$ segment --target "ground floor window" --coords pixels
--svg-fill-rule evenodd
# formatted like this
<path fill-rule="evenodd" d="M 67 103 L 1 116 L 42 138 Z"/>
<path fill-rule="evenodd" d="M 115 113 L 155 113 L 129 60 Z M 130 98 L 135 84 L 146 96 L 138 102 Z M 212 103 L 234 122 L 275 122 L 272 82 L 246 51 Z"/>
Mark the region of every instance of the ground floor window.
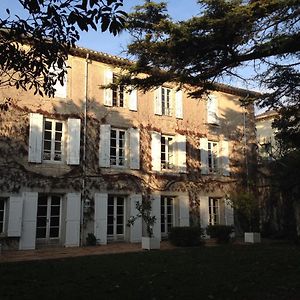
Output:
<path fill-rule="evenodd" d="M 1 197 L 0 198 L 0 234 L 3 233 L 4 233 L 5 229 L 5 224 L 6 210 L 6 206 L 7 198 Z"/>
<path fill-rule="evenodd" d="M 167 235 L 171 228 L 172 227 L 174 226 L 174 210 L 175 210 L 174 206 L 175 202 L 174 197 L 168 196 L 162 196 L 161 199 L 161 232 L 162 236 Z"/>
<path fill-rule="evenodd" d="M 39 194 L 38 200 L 37 213 L 37 217 L 36 238 L 39 239 L 49 240 L 52 239 L 60 239 L 61 219 L 61 209 L 62 197 L 59 195 L 53 195 Z"/>
<path fill-rule="evenodd" d="M 124 240 L 125 224 L 125 201 L 126 197 L 124 196 L 109 195 L 108 197 L 107 214 L 107 231 L 108 239 L 112 241 L 120 240 Z"/>
<path fill-rule="evenodd" d="M 209 198 L 209 225 L 215 225 L 220 224 L 220 199 L 218 198 Z"/>

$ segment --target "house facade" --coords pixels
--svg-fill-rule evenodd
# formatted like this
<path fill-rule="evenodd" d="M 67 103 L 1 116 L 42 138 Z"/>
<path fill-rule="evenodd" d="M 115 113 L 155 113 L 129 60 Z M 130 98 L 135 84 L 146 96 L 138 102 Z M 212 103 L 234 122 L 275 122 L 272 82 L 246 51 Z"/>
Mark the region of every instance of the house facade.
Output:
<path fill-rule="evenodd" d="M 87 233 L 93 233 L 100 245 L 115 241 L 140 242 L 145 229 L 140 219 L 132 227 L 127 227 L 127 220 L 136 214 L 136 203 L 142 201 L 143 197 L 151 197 L 152 213 L 157 220 L 154 226 L 154 236 L 163 240 L 172 226 L 194 226 L 199 225 L 203 228 L 210 224 L 234 224 L 233 211 L 226 201 L 230 193 L 240 185 L 245 168 L 245 160 L 255 142 L 255 131 L 253 107 L 242 108 L 238 100 L 248 95 L 248 91 L 221 85 L 205 99 L 191 99 L 185 89 L 179 90 L 175 84 L 167 84 L 146 93 L 121 87 L 106 90 L 103 85 L 111 83 L 130 62 L 117 57 L 77 47 L 68 58 L 68 73 L 64 85 L 57 84 L 55 98 L 36 96 L 32 91 L 17 90 L 13 88 L 0 89 L 1 99 L 10 99 L 11 103 L 9 110 L 0 114 L 0 231 L 3 247 L 26 250 L 51 245 L 70 247 L 85 245 Z"/>

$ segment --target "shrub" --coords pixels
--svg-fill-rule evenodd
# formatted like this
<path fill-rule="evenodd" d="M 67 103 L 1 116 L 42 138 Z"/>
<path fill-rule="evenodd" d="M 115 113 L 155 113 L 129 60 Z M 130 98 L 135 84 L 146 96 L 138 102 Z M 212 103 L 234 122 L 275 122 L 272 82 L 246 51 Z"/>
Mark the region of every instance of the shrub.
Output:
<path fill-rule="evenodd" d="M 232 226 L 224 225 L 208 225 L 206 229 L 206 233 L 212 238 L 216 238 L 218 243 L 225 243 L 229 242 L 230 238 L 230 234 L 233 232 L 233 228 Z"/>
<path fill-rule="evenodd" d="M 89 246 L 95 246 L 97 244 L 97 240 L 94 234 L 92 233 L 88 233 L 88 236 L 86 238 L 86 245 Z"/>
<path fill-rule="evenodd" d="M 201 228 L 199 227 L 172 227 L 169 233 L 169 239 L 172 244 L 176 246 L 180 246 L 184 247 L 191 246 L 198 246 L 202 244 L 203 242 L 203 232 Z"/>

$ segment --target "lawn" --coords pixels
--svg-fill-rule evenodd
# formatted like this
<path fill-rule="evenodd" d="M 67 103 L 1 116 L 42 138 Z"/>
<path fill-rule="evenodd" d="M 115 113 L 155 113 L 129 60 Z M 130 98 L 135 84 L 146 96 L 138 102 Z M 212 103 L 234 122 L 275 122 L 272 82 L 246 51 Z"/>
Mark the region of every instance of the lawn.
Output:
<path fill-rule="evenodd" d="M 260 299 L 300 299 L 300 248 L 289 245 L 273 245 L 233 246 L 229 245 L 216 247 L 184 248 L 167 251 L 160 251 L 94 256 L 43 261 L 0 264 L 0 299 L 111 299 L 249 299 L 253 300 Z"/>

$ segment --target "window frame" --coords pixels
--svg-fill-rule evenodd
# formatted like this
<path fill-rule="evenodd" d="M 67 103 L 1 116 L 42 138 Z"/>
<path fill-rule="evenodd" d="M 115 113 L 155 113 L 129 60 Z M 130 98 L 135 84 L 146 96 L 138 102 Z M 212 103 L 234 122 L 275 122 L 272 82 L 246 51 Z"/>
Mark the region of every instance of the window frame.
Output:
<path fill-rule="evenodd" d="M 174 170 L 176 167 L 175 162 L 175 158 L 176 152 L 174 146 L 175 148 L 175 136 L 165 135 L 162 134 L 161 137 L 161 151 L 160 155 L 161 165 L 161 170 L 165 170 L 163 171 L 170 170 Z M 165 141 L 171 139 L 172 143 L 173 144 L 167 143 L 163 143 L 163 138 Z M 165 148 L 165 151 L 163 152 L 162 150 L 163 144 Z M 162 155 L 163 157 L 163 154 L 164 152 L 165 158 L 163 161 Z M 171 148 L 171 153 L 169 150 Z M 171 160 L 170 158 L 171 156 Z"/>
<path fill-rule="evenodd" d="M 125 89 L 123 85 L 120 85 L 112 89 L 112 107 L 125 107 Z M 113 83 L 115 83 L 118 76 L 115 74 L 113 74 Z"/>
<path fill-rule="evenodd" d="M 54 119 L 44 118 L 43 123 L 43 129 L 42 150 L 42 162 L 51 163 L 63 163 L 65 158 L 65 149 L 64 145 L 65 139 L 65 128 L 66 126 L 64 121 Z M 59 160 L 55 160 L 55 152 L 56 154 L 55 146 L 57 141 L 55 136 L 57 132 L 61 133 L 60 146 L 60 151 L 61 159 Z M 45 142 L 46 141 L 50 142 L 50 159 L 45 159 Z M 45 139 L 45 135 L 46 131 L 50 131 L 51 133 L 51 140 L 47 139 Z M 46 122 L 51 122 L 51 130 L 47 129 L 46 128 Z M 61 131 L 57 131 L 56 128 L 56 124 L 59 124 L 57 123 L 61 123 Z"/>
<path fill-rule="evenodd" d="M 167 87 L 161 87 L 161 97 L 160 101 L 161 101 L 162 115 L 167 116 L 172 116 L 173 111 L 172 94 L 172 89 Z"/>
<path fill-rule="evenodd" d="M 209 196 L 208 203 L 208 213 L 209 217 L 208 224 L 211 225 L 219 225 L 220 223 L 220 198 L 210 197 Z"/>
<path fill-rule="evenodd" d="M 119 128 L 111 128 L 110 133 L 110 143 L 109 156 L 110 162 L 109 160 L 110 167 L 123 168 L 127 167 L 126 166 L 127 160 L 127 155 L 126 151 L 127 147 L 127 130 Z M 124 140 L 123 138 L 124 143 L 123 147 L 120 147 L 120 134 L 121 132 L 124 133 Z M 116 143 L 114 147 L 112 145 L 112 132 L 115 131 L 116 133 L 115 137 Z M 113 160 L 112 153 L 112 148 L 115 148 L 115 154 L 116 152 L 115 159 L 114 157 L 116 163 L 114 164 L 112 164 L 112 158 Z M 123 149 L 123 164 L 120 164 L 120 148 Z"/>
<path fill-rule="evenodd" d="M 207 154 L 208 168 L 208 172 L 211 174 L 215 174 L 219 172 L 219 142 L 209 140 L 208 142 L 207 149 Z"/>
<path fill-rule="evenodd" d="M 2 217 L 2 221 L 0 217 L 0 235 L 1 235 L 5 234 L 6 230 L 6 226 L 7 210 L 6 212 L 7 208 L 7 204 L 8 198 L 6 197 L 0 197 L 0 203 L 3 203 L 3 208 L 2 210 L 0 206 L 0 212 L 3 212 Z M 1 213 L 0 215 L 1 217 Z"/>

